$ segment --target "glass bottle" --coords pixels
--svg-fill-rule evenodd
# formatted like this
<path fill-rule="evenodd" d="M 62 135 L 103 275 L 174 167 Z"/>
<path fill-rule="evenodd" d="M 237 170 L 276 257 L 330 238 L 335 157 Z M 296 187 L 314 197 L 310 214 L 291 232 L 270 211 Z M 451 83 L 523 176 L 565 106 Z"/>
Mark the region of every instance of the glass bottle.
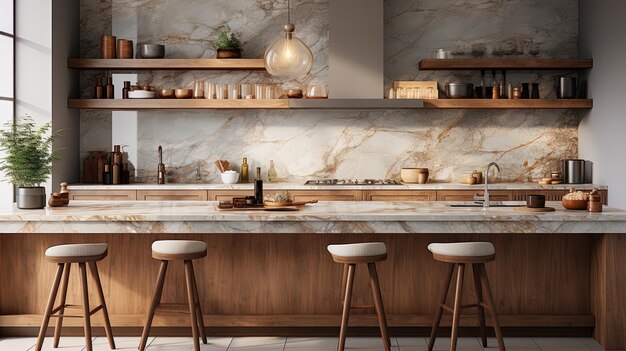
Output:
<path fill-rule="evenodd" d="M 274 182 L 278 180 L 277 172 L 276 172 L 273 160 L 270 160 L 270 165 L 268 171 L 268 181 L 270 182 Z"/>
<path fill-rule="evenodd" d="M 254 184 L 254 192 L 255 202 L 258 206 L 263 204 L 263 182 L 261 178 L 261 168 L 257 166 L 256 171 L 256 178 Z"/>

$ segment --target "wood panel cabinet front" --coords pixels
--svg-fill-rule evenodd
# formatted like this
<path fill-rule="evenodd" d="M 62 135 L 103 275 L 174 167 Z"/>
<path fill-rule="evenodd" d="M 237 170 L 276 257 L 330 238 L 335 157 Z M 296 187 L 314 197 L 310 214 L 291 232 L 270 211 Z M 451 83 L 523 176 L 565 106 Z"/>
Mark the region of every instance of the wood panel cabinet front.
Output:
<path fill-rule="evenodd" d="M 138 190 L 137 193 L 137 199 L 141 201 L 207 201 L 207 190 Z"/>
<path fill-rule="evenodd" d="M 363 191 L 359 190 L 290 190 L 289 192 L 292 197 L 293 201 L 308 201 L 312 200 L 325 201 L 363 201 Z"/>
<path fill-rule="evenodd" d="M 470 190 L 463 190 L 459 191 L 453 190 L 437 190 L 437 201 L 474 201 L 474 195 L 478 194 L 482 195 L 484 191 L 476 189 L 476 191 Z M 512 201 L 512 191 L 499 191 L 495 190 L 493 191 L 489 191 L 490 201 Z"/>
<path fill-rule="evenodd" d="M 134 190 L 70 190 L 69 195 L 71 200 L 101 201 L 124 201 L 137 200 L 137 192 Z"/>
<path fill-rule="evenodd" d="M 375 190 L 371 191 L 367 190 L 363 192 L 363 199 L 366 201 L 436 201 L 437 197 L 436 195 L 436 191 L 397 190 Z"/>

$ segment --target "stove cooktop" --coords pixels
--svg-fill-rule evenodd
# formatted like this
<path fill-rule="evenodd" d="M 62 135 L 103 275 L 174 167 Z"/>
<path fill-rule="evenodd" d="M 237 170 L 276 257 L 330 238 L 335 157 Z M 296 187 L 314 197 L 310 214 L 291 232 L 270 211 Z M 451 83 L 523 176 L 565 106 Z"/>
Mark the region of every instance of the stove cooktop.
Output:
<path fill-rule="evenodd" d="M 305 182 L 305 185 L 338 185 L 336 186 L 345 185 L 400 185 L 400 183 L 392 179 L 317 179 L 313 180 L 309 180 Z"/>

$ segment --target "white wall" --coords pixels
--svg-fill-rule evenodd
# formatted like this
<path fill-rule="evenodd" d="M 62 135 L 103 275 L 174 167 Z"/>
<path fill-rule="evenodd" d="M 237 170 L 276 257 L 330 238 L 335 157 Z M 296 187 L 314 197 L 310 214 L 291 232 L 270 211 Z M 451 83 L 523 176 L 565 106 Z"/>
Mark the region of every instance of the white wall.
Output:
<path fill-rule="evenodd" d="M 580 57 L 593 57 L 595 66 L 590 70 L 588 84 L 590 97 L 594 99 L 594 108 L 583 115 L 579 130 L 579 157 L 594 161 L 594 183 L 609 185 L 609 204 L 626 210 L 626 100 L 625 96 L 626 72 L 626 0 L 580 0 Z"/>

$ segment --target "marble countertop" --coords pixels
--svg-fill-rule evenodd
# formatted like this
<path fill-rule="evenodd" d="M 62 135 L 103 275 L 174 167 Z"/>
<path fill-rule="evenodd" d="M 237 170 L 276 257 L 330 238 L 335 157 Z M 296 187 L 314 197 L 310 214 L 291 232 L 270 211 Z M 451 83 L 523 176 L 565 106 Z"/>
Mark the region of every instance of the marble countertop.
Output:
<path fill-rule="evenodd" d="M 264 189 L 269 190 L 483 190 L 484 184 L 471 185 L 456 183 L 432 182 L 424 184 L 375 185 L 340 185 L 336 186 L 322 185 L 305 185 L 301 183 L 274 183 L 264 182 Z M 160 185 L 151 183 L 136 183 L 125 185 L 74 184 L 67 187 L 70 190 L 249 190 L 253 189 L 253 183 L 237 184 L 219 184 L 205 183 L 189 184 L 173 183 Z M 558 190 L 569 189 L 573 187 L 579 189 L 589 189 L 596 188 L 602 190 L 608 189 L 608 187 L 603 185 L 589 184 L 571 184 L 541 185 L 537 183 L 489 183 L 489 190 Z"/>
<path fill-rule="evenodd" d="M 76 233 L 281 233 L 472 233 L 626 233 L 626 211 L 605 206 L 603 213 L 589 213 L 585 211 L 567 211 L 558 202 L 549 202 L 548 206 L 556 208 L 555 212 L 539 213 L 522 212 L 510 207 L 492 207 L 488 209 L 450 207 L 451 202 L 321 202 L 303 207 L 300 211 L 221 211 L 216 208 L 217 202 L 183 201 L 179 202 L 139 201 L 102 202 L 72 201 L 68 207 L 48 208 L 41 210 L 20 210 L 15 207 L 0 207 L 0 233 L 38 232 L 43 233 L 71 232 Z"/>

